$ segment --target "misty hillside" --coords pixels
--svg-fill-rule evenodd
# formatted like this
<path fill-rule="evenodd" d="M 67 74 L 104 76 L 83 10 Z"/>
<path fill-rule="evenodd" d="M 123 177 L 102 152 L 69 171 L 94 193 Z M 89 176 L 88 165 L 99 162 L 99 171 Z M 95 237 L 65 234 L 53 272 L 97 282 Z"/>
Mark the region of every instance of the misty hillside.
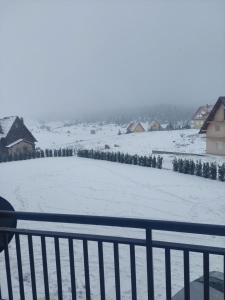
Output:
<path fill-rule="evenodd" d="M 114 110 L 108 111 L 104 111 L 100 113 L 94 113 L 75 120 L 70 124 L 74 124 L 78 122 L 102 122 L 120 124 L 126 124 L 134 120 L 138 120 L 144 122 L 149 122 L 153 120 L 157 120 L 163 123 L 168 122 L 174 123 L 181 122 L 185 123 L 190 120 L 197 107 L 193 106 L 193 107 L 175 105 L 163 104 L 156 105 L 135 107 L 129 107 L 129 105 L 125 107 Z"/>

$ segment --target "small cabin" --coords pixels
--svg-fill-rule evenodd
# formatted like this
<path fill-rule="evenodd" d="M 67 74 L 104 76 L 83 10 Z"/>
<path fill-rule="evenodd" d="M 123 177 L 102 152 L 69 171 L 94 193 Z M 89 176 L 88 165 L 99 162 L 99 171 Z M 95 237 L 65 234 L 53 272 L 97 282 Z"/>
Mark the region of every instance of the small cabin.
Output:
<path fill-rule="evenodd" d="M 127 128 L 126 134 L 127 133 L 136 133 L 145 132 L 145 130 L 143 126 L 140 122 L 131 122 Z"/>
<path fill-rule="evenodd" d="M 209 104 L 202 106 L 199 107 L 192 117 L 191 122 L 191 128 L 196 129 L 200 129 L 203 125 L 208 116 L 211 111 L 213 107 L 213 105 L 207 105 Z"/>
<path fill-rule="evenodd" d="M 0 119 L 0 156 L 4 158 L 10 155 L 30 153 L 35 150 L 35 144 L 36 140 L 32 134 L 25 125 L 23 119 L 24 118 L 20 118 L 17 116 L 13 116 L 11 117 L 7 117 Z"/>
<path fill-rule="evenodd" d="M 148 129 L 148 131 L 157 131 L 161 130 L 161 124 L 157 121 L 153 121 L 149 124 Z"/>

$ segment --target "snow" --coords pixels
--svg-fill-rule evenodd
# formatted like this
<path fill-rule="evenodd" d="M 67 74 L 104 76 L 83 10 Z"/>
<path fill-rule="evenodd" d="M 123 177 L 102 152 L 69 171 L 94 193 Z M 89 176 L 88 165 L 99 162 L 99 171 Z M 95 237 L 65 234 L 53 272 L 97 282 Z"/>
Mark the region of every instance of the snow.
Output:
<path fill-rule="evenodd" d="M 9 200 L 16 210 L 42 212 L 50 212 L 114 216 L 183 221 L 202 223 L 225 224 L 224 183 L 194 176 L 175 173 L 170 170 L 161 170 L 74 157 L 66 158 L 49 158 L 5 163 L 0 165 L 0 176 L 1 196 Z M 37 228 L 49 230 L 56 230 L 127 236 L 143 238 L 145 234 L 140 230 L 101 228 L 79 225 L 74 226 L 67 224 L 38 224 L 30 222 L 21 222 L 18 227 Z M 219 245 L 224 247 L 225 240 L 218 237 L 208 237 L 158 232 L 154 232 L 153 239 L 170 240 L 189 243 Z M 157 300 L 165 299 L 164 260 L 164 251 L 154 249 L 155 273 L 155 296 Z M 120 253 L 122 299 L 131 299 L 130 288 L 129 250 L 127 246 L 120 246 Z M 105 243 L 104 248 L 107 300 L 115 299 L 114 274 L 112 246 Z M 145 251 L 138 246 L 136 250 L 138 299 L 146 299 L 146 269 Z M 96 243 L 89 243 L 91 287 L 93 299 L 100 299 L 99 295 L 98 274 L 97 267 L 98 261 Z M 60 242 L 64 299 L 71 299 L 70 290 L 68 255 L 68 248 L 65 240 Z M 77 284 L 79 299 L 85 299 L 84 286 L 82 248 L 81 241 L 74 242 L 75 250 L 75 260 L 77 275 Z M 173 293 L 183 286 L 182 252 L 172 251 L 172 277 Z M 38 238 L 34 238 L 34 252 L 39 300 L 43 299 L 43 284 L 40 246 Z M 52 295 L 52 299 L 57 298 L 56 276 L 53 243 L 48 239 L 49 278 Z M 27 239 L 21 238 L 26 293 L 31 293 L 31 287 L 28 257 Z M 202 275 L 202 254 L 191 254 L 191 280 Z M 12 271 L 15 299 L 18 300 L 18 274 L 17 276 L 14 242 L 10 243 L 10 253 L 12 257 Z M 210 258 L 210 265 L 213 270 L 222 271 L 222 262 L 219 257 Z M 128 135 L 124 135 L 128 145 L 120 140 L 120 146 L 127 150 L 132 144 L 132 139 Z M 0 279 L 3 295 L 7 294 L 3 275 Z M 141 143 L 142 135 L 135 136 L 137 145 Z M 4 268 L 4 263 L 0 254 L 0 269 Z M 142 151 L 147 151 L 147 143 L 143 146 Z M 156 138 L 155 131 L 150 135 Z M 171 131 L 171 135 L 177 133 Z M 162 133 L 166 139 L 166 134 Z M 90 139 L 86 142 L 90 143 Z"/>
<path fill-rule="evenodd" d="M 209 155 L 205 155 L 206 143 L 205 135 L 199 134 L 199 130 L 193 129 L 166 131 L 168 130 L 125 134 L 128 125 L 121 126 L 114 124 L 97 124 L 99 123 L 87 124 L 83 123 L 72 125 L 68 122 L 51 122 L 41 126 L 36 123 L 35 125 L 31 123 L 32 132 L 38 141 L 37 146 L 44 149 L 49 148 L 71 147 L 77 149 L 81 148 L 105 150 L 105 144 L 110 147 L 110 151 L 119 151 L 124 153 L 144 155 L 151 155 L 153 150 L 159 150 L 166 151 L 188 153 L 186 157 L 190 159 L 207 161 L 220 163 L 225 162 L 225 157 Z M 163 155 L 164 161 L 164 167 L 168 169 L 172 169 L 172 161 L 176 155 Z M 149 123 L 141 123 L 146 129 Z M 202 157 L 191 155 L 189 153 L 203 155 Z M 95 135 L 91 134 L 91 129 L 95 129 Z M 122 134 L 118 135 L 119 129 Z M 186 156 L 184 155 L 181 157 L 185 158 Z"/>
<path fill-rule="evenodd" d="M 0 129 L 2 130 L 2 134 L 0 131 L 0 138 L 6 137 L 13 124 L 16 119 L 16 116 L 9 116 L 11 117 L 6 117 L 2 119 L 0 119 Z"/>
<path fill-rule="evenodd" d="M 23 139 L 19 139 L 14 142 L 6 146 L 8 148 L 12 147 L 17 144 L 23 141 Z"/>

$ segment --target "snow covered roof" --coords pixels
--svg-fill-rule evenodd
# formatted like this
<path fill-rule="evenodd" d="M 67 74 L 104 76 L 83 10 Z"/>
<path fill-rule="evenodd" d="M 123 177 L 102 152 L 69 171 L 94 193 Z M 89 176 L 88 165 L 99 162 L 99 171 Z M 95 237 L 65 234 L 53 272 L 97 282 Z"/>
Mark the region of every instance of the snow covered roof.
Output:
<path fill-rule="evenodd" d="M 193 116 L 192 119 L 193 120 L 205 120 L 207 118 L 213 107 L 213 105 L 203 105 L 205 106 L 200 106 Z"/>
<path fill-rule="evenodd" d="M 139 124 L 144 130 L 143 124 L 142 126 L 141 122 L 131 122 L 128 127 L 127 130 L 131 132 L 133 132 L 136 128 Z"/>
<path fill-rule="evenodd" d="M 216 113 L 219 108 L 222 104 L 225 106 L 225 97 L 219 97 L 217 101 L 213 107 L 205 120 L 199 133 L 205 133 L 208 127 L 209 123 L 209 122 L 213 120 Z"/>
<path fill-rule="evenodd" d="M 17 117 L 15 116 L 9 116 L 11 117 L 7 117 L 0 119 L 0 138 L 2 138 L 6 137 L 13 124 Z"/>
<path fill-rule="evenodd" d="M 19 139 L 10 144 L 5 147 L 9 148 L 12 147 L 17 144 L 23 141 L 23 139 Z"/>

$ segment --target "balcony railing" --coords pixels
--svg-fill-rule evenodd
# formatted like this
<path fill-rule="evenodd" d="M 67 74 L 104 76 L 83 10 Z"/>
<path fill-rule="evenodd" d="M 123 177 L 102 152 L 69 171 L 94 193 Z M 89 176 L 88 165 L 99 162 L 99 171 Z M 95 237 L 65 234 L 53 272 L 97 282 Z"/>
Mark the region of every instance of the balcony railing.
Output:
<path fill-rule="evenodd" d="M 111 299 L 107 294 L 106 279 L 112 276 L 105 269 L 106 260 L 104 254 L 106 245 L 110 245 L 112 249 L 113 275 L 113 284 L 116 300 L 126 299 L 122 292 L 121 273 L 122 266 L 121 246 L 126 245 L 129 250 L 127 270 L 122 269 L 129 275 L 130 295 L 127 299 L 145 299 L 138 296 L 138 290 L 146 289 L 145 297 L 150 300 L 158 299 L 154 292 L 155 284 L 154 280 L 156 263 L 153 252 L 158 249 L 163 250 L 164 262 L 163 273 L 165 277 L 165 298 L 168 300 L 172 298 L 172 265 L 171 254 L 173 250 L 182 254 L 183 260 L 182 266 L 184 293 L 185 300 L 190 299 L 190 253 L 202 253 L 202 263 L 204 283 L 204 299 L 209 300 L 210 290 L 209 280 L 210 260 L 211 256 L 221 256 L 225 268 L 225 247 L 212 246 L 161 240 L 152 237 L 158 232 L 164 232 L 163 238 L 175 233 L 182 233 L 182 237 L 188 234 L 192 237 L 205 236 L 225 237 L 225 226 L 154 220 L 80 215 L 22 212 L 16 212 L 0 211 L 0 218 L 17 218 L 19 228 L 10 228 L 0 227 L 0 237 L 4 243 L 4 249 L 0 255 L 0 259 L 4 268 L 0 267 L 0 299 L 35 299 L 75 299 Z M 74 256 L 77 250 L 74 245 L 75 241 L 80 241 L 82 245 L 82 253 L 84 284 L 84 293 L 79 293 L 77 289 L 77 283 L 82 275 L 77 271 Z M 96 244 L 97 256 L 95 263 L 95 271 L 98 281 L 99 297 L 93 296 L 90 277 L 90 258 L 94 257 L 90 243 Z M 146 282 L 138 280 L 136 254 L 140 247 L 144 251 L 144 264 L 146 276 Z M 50 270 L 50 259 L 54 261 L 56 282 L 55 286 L 56 294 L 52 297 Z M 88 230 L 93 227 L 95 232 L 99 231 L 105 234 L 99 234 L 75 232 L 71 224 L 79 224 L 79 228 L 88 225 Z M 64 292 L 64 278 L 65 268 L 62 259 L 62 250 L 68 260 L 68 273 L 66 270 L 66 282 L 71 287 Z M 140 233 L 141 238 L 137 237 L 130 237 L 129 229 L 139 230 L 134 233 Z M 66 232 L 51 230 L 59 227 L 55 224 L 64 224 L 64 229 L 69 228 Z M 117 227 L 121 229 L 119 233 L 112 235 L 106 235 L 106 231 L 110 232 Z M 25 275 L 24 268 L 29 269 L 30 282 Z M 48 250 L 50 240 L 53 246 L 54 253 Z M 36 273 L 40 266 L 42 271 L 41 277 Z M 14 237 L 8 245 L 9 236 L 13 233 Z M 40 254 L 36 262 L 37 247 Z M 30 283 L 30 296 L 26 292 Z M 28 251 L 24 254 L 25 241 Z M 62 239 L 65 243 L 63 250 L 61 246 Z M 41 229 L 33 229 L 37 227 L 41 225 Z M 179 241 L 181 235 L 176 237 Z M 127 236 L 121 236 L 122 232 Z M 26 260 L 27 264 L 23 265 Z"/>

